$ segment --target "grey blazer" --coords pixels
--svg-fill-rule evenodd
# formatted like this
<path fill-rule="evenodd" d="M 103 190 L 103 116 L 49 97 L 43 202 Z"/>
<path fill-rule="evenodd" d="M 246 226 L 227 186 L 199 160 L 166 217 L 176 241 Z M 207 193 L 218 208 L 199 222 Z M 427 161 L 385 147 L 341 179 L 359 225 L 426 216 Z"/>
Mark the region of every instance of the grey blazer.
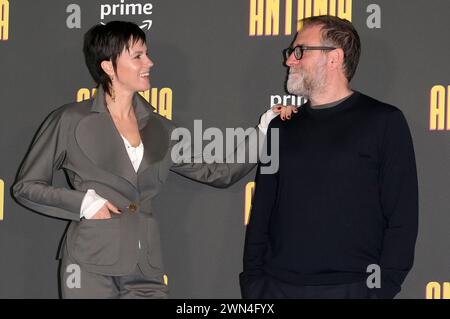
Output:
<path fill-rule="evenodd" d="M 131 273 L 138 263 L 144 274 L 151 276 L 163 273 L 158 224 L 153 216 L 152 200 L 158 193 L 170 170 L 194 180 L 217 187 L 224 187 L 230 185 L 247 174 L 257 164 L 195 163 L 182 163 L 172 158 L 171 151 L 178 141 L 171 141 L 171 131 L 176 128 L 172 122 L 153 112 L 153 108 L 139 95 L 135 94 L 133 103 L 144 148 L 143 159 L 136 173 L 126 151 L 123 141 L 106 107 L 103 90 L 99 89 L 95 98 L 86 101 L 64 105 L 51 113 L 40 128 L 22 165 L 13 188 L 14 197 L 23 205 L 40 213 L 72 221 L 64 237 L 59 256 L 73 259 L 88 271 L 108 275 L 123 275 Z M 87 189 L 92 189 L 123 211 L 120 215 L 112 214 L 113 218 L 105 220 L 94 220 L 80 219 L 80 207 Z M 52 186 L 53 171 L 62 169 L 67 173 L 70 183 L 70 188 L 60 188 Z M 246 157 L 249 153 L 248 138 L 237 147 L 242 151 L 245 147 Z"/>

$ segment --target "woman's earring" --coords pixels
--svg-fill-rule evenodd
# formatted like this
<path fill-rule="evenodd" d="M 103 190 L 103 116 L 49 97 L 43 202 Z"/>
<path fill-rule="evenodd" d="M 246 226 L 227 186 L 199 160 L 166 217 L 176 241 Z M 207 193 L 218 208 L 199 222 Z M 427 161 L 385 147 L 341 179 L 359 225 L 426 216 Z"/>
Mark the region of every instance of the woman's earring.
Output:
<path fill-rule="evenodd" d="M 115 102 L 115 91 L 112 85 L 111 84 L 110 90 L 111 94 L 110 95 L 113 102 Z M 111 78 L 111 82 L 113 82 L 114 78 L 112 76 Z"/>

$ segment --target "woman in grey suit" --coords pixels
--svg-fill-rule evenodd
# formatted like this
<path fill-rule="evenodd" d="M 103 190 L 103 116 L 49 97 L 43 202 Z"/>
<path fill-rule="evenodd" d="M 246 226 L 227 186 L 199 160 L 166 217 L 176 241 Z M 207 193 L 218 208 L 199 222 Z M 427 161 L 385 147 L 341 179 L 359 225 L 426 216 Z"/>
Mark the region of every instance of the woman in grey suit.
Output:
<path fill-rule="evenodd" d="M 194 180 L 217 187 L 224 187 L 230 185 L 248 173 L 256 164 L 184 163 L 178 155 L 181 143 L 171 140 L 171 134 L 175 128 L 172 122 L 158 115 L 137 92 L 150 89 L 149 73 L 153 63 L 147 54 L 145 33 L 134 23 L 114 21 L 104 25 L 96 25 L 85 34 L 84 51 L 87 67 L 99 87 L 93 99 L 77 103 L 66 104 L 51 113 L 40 128 L 22 165 L 13 188 L 14 197 L 22 204 L 33 210 L 51 216 L 71 220 L 60 250 L 61 264 L 61 290 L 63 298 L 166 298 L 168 290 L 165 281 L 160 249 L 159 229 L 151 208 L 152 199 L 157 195 L 170 170 Z M 69 178 L 71 188 L 60 188 L 52 186 L 53 171 L 63 169 Z M 249 153 L 246 141 L 237 146 Z"/>

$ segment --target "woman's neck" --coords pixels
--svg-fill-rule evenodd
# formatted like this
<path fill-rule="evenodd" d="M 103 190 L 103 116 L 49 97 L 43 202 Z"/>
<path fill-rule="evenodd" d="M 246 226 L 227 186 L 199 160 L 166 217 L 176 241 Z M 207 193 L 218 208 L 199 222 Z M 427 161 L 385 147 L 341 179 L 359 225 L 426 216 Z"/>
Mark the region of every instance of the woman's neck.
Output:
<path fill-rule="evenodd" d="M 134 93 L 128 93 L 122 92 L 120 93 L 116 91 L 114 94 L 114 102 L 112 98 L 109 94 L 105 93 L 105 98 L 108 109 L 112 117 L 119 120 L 126 119 L 133 115 L 134 111 L 132 103 Z"/>

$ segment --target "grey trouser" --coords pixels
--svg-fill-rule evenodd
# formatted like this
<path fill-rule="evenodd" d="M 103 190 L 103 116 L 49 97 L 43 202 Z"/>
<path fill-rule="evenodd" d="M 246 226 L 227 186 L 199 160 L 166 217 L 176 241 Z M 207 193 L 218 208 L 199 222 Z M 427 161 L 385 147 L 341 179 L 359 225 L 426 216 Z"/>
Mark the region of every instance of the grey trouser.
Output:
<path fill-rule="evenodd" d="M 60 285 L 62 298 L 67 299 L 104 299 L 108 298 L 133 299 L 164 299 L 168 298 L 168 287 L 165 285 L 163 276 L 147 277 L 141 271 L 137 265 L 135 269 L 131 274 L 120 276 L 113 276 L 98 274 L 86 271 L 70 259 L 65 256 L 61 261 L 60 272 Z"/>

